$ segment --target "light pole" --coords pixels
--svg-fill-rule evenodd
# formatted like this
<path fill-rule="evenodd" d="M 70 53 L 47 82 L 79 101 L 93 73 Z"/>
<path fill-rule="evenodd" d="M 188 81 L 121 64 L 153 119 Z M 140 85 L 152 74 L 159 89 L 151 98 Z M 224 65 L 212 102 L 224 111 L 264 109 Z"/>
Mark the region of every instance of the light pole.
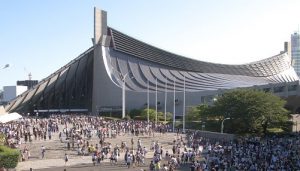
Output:
<path fill-rule="evenodd" d="M 164 105 L 164 120 L 166 123 L 166 114 L 167 110 L 166 112 L 167 98 L 167 77 L 164 79 L 166 79 L 165 82 L 165 97 L 164 102 L 165 100 Z"/>
<path fill-rule="evenodd" d="M 147 120 L 149 126 L 149 80 L 147 80 Z"/>
<path fill-rule="evenodd" d="M 1 69 L 4 69 L 10 67 L 10 65 L 9 64 L 5 64 Z"/>
<path fill-rule="evenodd" d="M 158 104 L 157 99 L 158 98 L 157 95 L 158 95 L 157 92 L 157 77 L 156 80 L 156 90 L 155 99 L 156 107 L 155 105 L 156 109 L 155 122 L 156 125 L 158 121 L 158 112 L 157 114 L 158 106 L 157 102 Z"/>
<path fill-rule="evenodd" d="M 123 75 L 121 73 L 120 77 L 121 75 L 122 87 L 122 118 L 125 118 L 125 101 L 126 99 L 125 94 L 126 96 L 125 91 L 125 87 L 126 77 L 128 76 L 129 72 Z"/>
<path fill-rule="evenodd" d="M 186 94 L 185 90 L 186 92 L 185 84 L 185 75 L 184 77 L 184 83 L 183 98 L 183 131 L 185 134 L 185 119 L 186 105 L 186 95 L 185 92 Z"/>
<path fill-rule="evenodd" d="M 174 79 L 174 85 L 173 83 L 174 88 L 173 95 L 174 99 L 173 100 L 173 132 L 175 132 L 175 114 L 176 110 L 175 106 L 176 100 L 176 92 L 175 87 L 176 87 L 175 83 L 176 84 Z"/>
<path fill-rule="evenodd" d="M 125 95 L 126 96 L 125 92 L 126 84 L 125 85 L 126 81 L 126 77 L 129 75 L 130 71 L 126 72 L 128 73 L 123 74 L 114 68 L 113 67 L 111 68 L 114 72 L 115 71 L 119 74 L 122 84 L 122 118 L 125 118 L 125 103 L 126 105 L 125 101 L 126 99 Z M 132 78 L 134 77 L 129 77 Z M 118 77 L 117 79 L 119 80 Z"/>
<path fill-rule="evenodd" d="M 229 119 L 231 118 L 226 118 L 222 120 L 221 127 L 221 133 L 223 134 L 224 125 L 224 121 Z"/>
<path fill-rule="evenodd" d="M 99 117 L 99 108 L 96 104 L 96 108 L 97 114 Z"/>

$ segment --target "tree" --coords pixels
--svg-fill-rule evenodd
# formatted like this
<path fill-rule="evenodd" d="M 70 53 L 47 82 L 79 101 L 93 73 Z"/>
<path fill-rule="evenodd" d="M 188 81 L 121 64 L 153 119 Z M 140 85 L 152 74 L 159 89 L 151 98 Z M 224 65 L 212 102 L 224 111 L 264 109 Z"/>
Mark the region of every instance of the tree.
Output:
<path fill-rule="evenodd" d="M 149 109 L 149 117 L 150 121 L 155 121 L 156 119 L 156 110 L 152 109 Z M 145 120 L 147 120 L 148 114 L 148 109 L 143 109 L 145 110 L 142 110 L 141 114 L 141 118 Z M 164 121 L 164 114 L 163 112 L 159 112 L 157 113 L 158 121 Z M 168 112 L 167 111 L 166 115 L 166 117 L 167 115 L 166 120 L 169 121 L 172 119 L 172 114 Z"/>
<path fill-rule="evenodd" d="M 284 107 L 286 102 L 273 94 L 251 89 L 236 89 L 225 93 L 219 97 L 212 107 L 210 116 L 220 121 L 225 118 L 232 118 L 226 122 L 231 124 L 231 128 L 228 124 L 227 129 L 228 130 L 233 133 L 262 133 L 266 134 L 268 128 L 278 122 L 282 123 L 288 121 L 289 117 L 288 112 Z"/>
<path fill-rule="evenodd" d="M 209 110 L 209 106 L 206 104 L 200 104 L 200 105 L 193 107 L 189 110 L 186 116 L 186 120 L 191 122 L 192 121 L 201 121 L 206 120 L 207 115 L 208 117 Z"/>
<path fill-rule="evenodd" d="M 129 114 L 129 115 L 131 118 L 135 118 L 136 116 L 140 116 L 142 112 L 142 110 L 140 109 L 132 109 Z"/>

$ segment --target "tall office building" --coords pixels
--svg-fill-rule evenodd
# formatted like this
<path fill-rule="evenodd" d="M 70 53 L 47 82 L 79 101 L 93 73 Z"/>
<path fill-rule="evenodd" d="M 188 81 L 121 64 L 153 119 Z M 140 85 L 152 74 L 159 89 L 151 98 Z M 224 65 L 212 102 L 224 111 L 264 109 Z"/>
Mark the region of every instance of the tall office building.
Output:
<path fill-rule="evenodd" d="M 295 32 L 295 33 L 291 35 L 291 52 L 292 62 L 293 60 L 292 64 L 298 76 L 300 76 L 300 37 L 299 32 Z"/>

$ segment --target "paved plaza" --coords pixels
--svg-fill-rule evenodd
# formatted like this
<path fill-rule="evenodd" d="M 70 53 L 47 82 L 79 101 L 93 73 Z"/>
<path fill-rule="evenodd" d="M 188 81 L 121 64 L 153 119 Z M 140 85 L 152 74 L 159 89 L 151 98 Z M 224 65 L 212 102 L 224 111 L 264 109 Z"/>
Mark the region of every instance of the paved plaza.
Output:
<path fill-rule="evenodd" d="M 23 149 L 26 145 L 29 149 L 31 154 L 29 159 L 19 163 L 16 169 L 18 171 L 23 171 L 32 169 L 33 170 L 42 170 L 46 171 L 57 170 L 65 170 L 63 169 L 72 170 L 114 170 L 141 170 L 143 169 L 148 170 L 150 162 L 153 156 L 153 151 L 150 150 L 151 143 L 154 141 L 159 143 L 159 145 L 163 147 L 164 150 L 172 151 L 173 140 L 181 137 L 185 140 L 185 134 L 168 133 L 162 134 L 158 133 L 154 133 L 154 135 L 148 136 L 149 135 L 144 136 L 120 135 L 115 138 L 106 138 L 105 141 L 111 143 L 113 148 L 117 145 L 120 146 L 121 142 L 124 141 L 130 146 L 132 137 L 134 141 L 134 148 L 136 148 L 137 141 L 139 138 L 142 142 L 142 144 L 149 150 L 146 156 L 145 165 L 132 167 L 128 169 L 125 164 L 124 159 L 124 152 L 121 152 L 120 157 L 117 164 L 111 164 L 109 159 L 105 159 L 99 165 L 93 166 L 91 154 L 83 156 L 77 154 L 76 148 L 67 150 L 67 143 L 64 139 L 62 143 L 61 140 L 60 142 L 58 133 L 54 133 L 51 140 L 33 140 L 33 142 L 21 145 L 19 149 Z M 99 140 L 95 135 L 88 141 L 95 146 L 95 144 L 99 143 Z M 46 150 L 44 159 L 42 159 L 41 150 L 41 146 L 45 146 Z M 66 152 L 69 156 L 69 161 L 65 165 L 64 158 Z M 163 163 L 167 163 L 167 161 L 164 161 Z M 186 170 L 181 168 L 180 170 Z"/>

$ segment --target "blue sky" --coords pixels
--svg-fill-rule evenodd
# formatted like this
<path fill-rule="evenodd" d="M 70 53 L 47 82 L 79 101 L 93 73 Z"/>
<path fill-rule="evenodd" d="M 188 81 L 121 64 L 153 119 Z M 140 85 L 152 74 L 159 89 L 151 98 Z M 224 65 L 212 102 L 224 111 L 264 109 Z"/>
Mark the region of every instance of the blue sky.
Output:
<path fill-rule="evenodd" d="M 39 0 L 17 1 L 1 1 L 0 8 L 0 19 L 1 23 L 0 32 L 0 66 L 10 63 L 10 67 L 0 71 L 0 89 L 7 85 L 15 85 L 17 80 L 27 79 L 30 71 L 33 79 L 41 80 L 49 75 L 87 49 L 92 46 L 93 26 L 93 7 L 95 6 L 108 12 L 108 25 L 120 31 L 152 45 L 184 56 L 204 61 L 229 64 L 241 64 L 256 61 L 278 54 L 283 48 L 283 41 L 290 41 L 290 35 L 299 28 L 300 20 L 300 0 L 191 0 L 187 1 L 181 0 L 162 0 L 140 1 L 129 0 L 125 1 L 109 0 L 86 0 L 82 1 L 68 0 L 61 1 L 57 0 L 49 0 L 43 1 Z"/>

